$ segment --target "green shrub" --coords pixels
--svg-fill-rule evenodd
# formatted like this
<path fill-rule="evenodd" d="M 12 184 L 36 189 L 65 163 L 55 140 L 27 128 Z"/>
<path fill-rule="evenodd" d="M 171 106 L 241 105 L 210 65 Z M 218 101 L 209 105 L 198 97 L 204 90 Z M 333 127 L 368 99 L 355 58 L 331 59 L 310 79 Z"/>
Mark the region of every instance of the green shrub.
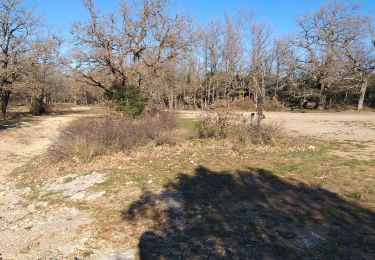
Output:
<path fill-rule="evenodd" d="M 109 91 L 106 92 L 106 97 L 115 104 L 117 110 L 126 114 L 134 118 L 141 116 L 144 112 L 148 102 L 148 99 L 144 95 L 139 89 L 135 87 L 130 85 L 114 84 Z"/>
<path fill-rule="evenodd" d="M 49 109 L 47 104 L 44 103 L 43 98 L 36 98 L 32 103 L 30 109 L 31 114 L 35 116 L 39 116 L 44 114 L 48 114 L 49 113 Z"/>

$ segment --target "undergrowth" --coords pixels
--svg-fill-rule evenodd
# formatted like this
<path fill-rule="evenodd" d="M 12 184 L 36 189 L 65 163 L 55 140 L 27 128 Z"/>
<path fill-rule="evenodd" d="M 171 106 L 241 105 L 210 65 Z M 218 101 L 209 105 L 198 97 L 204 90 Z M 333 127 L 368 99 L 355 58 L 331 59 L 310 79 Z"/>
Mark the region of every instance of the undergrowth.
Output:
<path fill-rule="evenodd" d="M 50 149 L 50 154 L 54 160 L 73 159 L 81 161 L 89 161 L 96 156 L 114 152 L 129 150 L 136 146 L 144 144 L 150 141 L 154 141 L 158 144 L 169 143 L 173 143 L 168 137 L 168 133 L 177 127 L 178 123 L 176 116 L 174 114 L 164 112 L 155 117 L 148 117 L 137 120 L 132 120 L 123 115 L 115 115 L 100 117 L 95 117 L 82 119 L 62 129 L 59 135 Z"/>
<path fill-rule="evenodd" d="M 197 134 L 199 138 L 204 139 L 214 138 L 217 139 L 223 139 L 230 138 L 234 143 L 243 144 L 247 143 L 268 145 L 277 143 L 277 136 L 279 136 L 282 129 L 281 125 L 270 122 L 265 122 L 261 120 L 257 120 L 255 114 L 252 114 L 250 118 L 248 118 L 237 112 L 235 107 L 232 103 L 220 101 L 214 104 L 205 116 L 200 118 L 197 124 Z"/>

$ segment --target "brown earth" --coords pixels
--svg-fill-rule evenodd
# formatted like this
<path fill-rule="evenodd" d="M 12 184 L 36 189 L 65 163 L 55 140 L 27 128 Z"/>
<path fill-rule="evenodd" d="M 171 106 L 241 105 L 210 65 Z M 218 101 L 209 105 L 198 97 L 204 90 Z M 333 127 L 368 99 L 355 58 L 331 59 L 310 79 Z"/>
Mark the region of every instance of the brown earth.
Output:
<path fill-rule="evenodd" d="M 30 204 L 23 197 L 30 195 L 32 189 L 28 188 L 23 189 L 16 187 L 19 180 L 8 177 L 11 172 L 29 162 L 32 163 L 33 158 L 45 152 L 58 132 L 59 128 L 82 116 L 77 114 L 70 114 L 63 116 L 48 116 L 37 118 L 28 118 L 27 122 L 21 121 L 7 125 L 3 123 L 0 132 L 0 252 L 0 259 L 37 259 L 47 257 L 63 257 L 68 255 L 86 240 L 89 230 L 82 233 L 75 232 L 80 226 L 91 222 L 91 217 L 74 208 L 65 207 L 61 208 L 50 207 L 47 203 L 36 201 Z M 76 110 L 86 110 L 86 108 L 76 108 Z"/>
<path fill-rule="evenodd" d="M 300 137 L 306 136 L 326 140 L 330 140 L 342 142 L 351 145 L 356 145 L 363 146 L 361 150 L 356 150 L 350 149 L 345 152 L 341 151 L 337 151 L 337 155 L 360 159 L 375 159 L 375 113 L 371 112 L 361 113 L 301 113 L 279 112 L 265 112 L 266 121 L 281 124 L 287 134 L 293 134 Z M 198 111 L 179 111 L 182 117 L 189 118 L 198 118 L 205 113 Z M 251 112 L 242 112 L 245 116 L 250 117 Z"/>
<path fill-rule="evenodd" d="M 10 175 L 14 170 L 28 163 L 33 163 L 33 158 L 46 152 L 53 139 L 58 133 L 58 129 L 72 121 L 88 114 L 72 114 L 48 116 L 20 122 L 10 125 L 2 125 L 0 131 L 0 259 L 33 259 L 49 257 L 60 259 L 70 257 L 73 253 L 84 249 L 84 245 L 90 240 L 95 232 L 90 225 L 94 221 L 94 217 L 73 207 L 58 207 L 54 205 L 50 205 L 44 201 L 35 200 L 30 204 L 24 196 L 32 196 L 32 188 L 20 188 L 17 184 L 22 175 Z M 274 112 L 266 114 L 267 120 L 282 124 L 287 133 L 292 133 L 297 136 L 307 136 L 365 146 L 360 152 L 350 150 L 346 153 L 340 150 L 341 155 L 357 158 L 373 159 L 375 148 L 375 113 L 299 113 Z M 81 176 L 73 174 L 61 179 L 46 180 L 44 191 L 49 194 L 54 192 L 61 191 L 73 200 L 75 195 L 79 195 L 79 199 L 94 200 L 104 194 L 97 193 L 88 195 L 88 189 L 98 183 L 102 182 L 105 177 L 99 173 L 94 172 L 89 175 Z M 109 251 L 90 256 L 95 259 L 122 259 L 132 259 L 134 255 L 132 251 L 122 253 Z M 198 118 L 202 112 L 190 112 L 180 111 L 182 117 L 191 118 Z M 250 116 L 249 112 L 243 114 Z"/>

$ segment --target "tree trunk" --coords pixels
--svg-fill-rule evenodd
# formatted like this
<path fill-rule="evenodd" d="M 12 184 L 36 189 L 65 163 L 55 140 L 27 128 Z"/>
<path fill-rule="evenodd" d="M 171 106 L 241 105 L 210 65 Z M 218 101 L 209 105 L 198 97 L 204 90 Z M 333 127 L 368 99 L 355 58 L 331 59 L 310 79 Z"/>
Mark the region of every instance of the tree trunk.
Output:
<path fill-rule="evenodd" d="M 326 108 L 327 98 L 327 87 L 323 85 L 322 87 L 321 94 L 320 94 L 318 102 L 317 107 L 318 110 L 322 110 Z"/>
<path fill-rule="evenodd" d="M 361 85 L 360 96 L 357 107 L 358 112 L 359 111 L 363 109 L 363 105 L 366 93 L 367 87 L 368 87 L 368 83 L 367 80 L 364 80 Z"/>
<path fill-rule="evenodd" d="M 169 100 L 169 109 L 172 110 L 173 110 L 174 104 L 174 92 L 172 88 L 170 93 Z"/>
<path fill-rule="evenodd" d="M 344 102 L 345 106 L 348 102 L 348 91 L 345 92 Z"/>
<path fill-rule="evenodd" d="M 84 93 L 84 99 L 85 105 L 88 105 L 88 101 L 87 92 L 86 91 L 82 92 Z"/>
<path fill-rule="evenodd" d="M 256 108 L 257 112 L 257 123 L 260 124 L 261 122 L 265 117 L 263 111 L 264 103 L 264 99 L 262 94 L 258 95 L 257 96 L 257 110 Z"/>
<path fill-rule="evenodd" d="M 6 118 L 6 114 L 8 105 L 11 92 L 7 90 L 5 90 L 1 92 L 1 111 L 3 119 L 4 121 Z"/>
<path fill-rule="evenodd" d="M 196 110 L 196 98 L 197 94 L 195 90 L 194 92 L 193 99 L 193 109 Z"/>
<path fill-rule="evenodd" d="M 203 91 L 203 87 L 202 85 L 201 95 L 201 99 L 200 97 L 201 101 L 201 110 L 205 109 L 204 108 L 204 104 Z"/>

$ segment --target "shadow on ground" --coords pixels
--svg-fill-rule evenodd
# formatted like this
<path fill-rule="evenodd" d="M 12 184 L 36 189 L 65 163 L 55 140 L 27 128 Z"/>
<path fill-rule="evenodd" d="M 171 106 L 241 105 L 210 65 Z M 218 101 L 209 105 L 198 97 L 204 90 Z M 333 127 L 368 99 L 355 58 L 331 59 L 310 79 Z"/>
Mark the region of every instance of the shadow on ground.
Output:
<path fill-rule="evenodd" d="M 30 127 L 30 124 L 27 122 L 31 122 L 31 119 L 25 118 L 24 119 L 22 123 L 20 120 L 14 120 L 0 121 L 0 132 L 7 129 L 18 128 L 23 128 Z"/>
<path fill-rule="evenodd" d="M 177 181 L 168 184 L 163 192 L 159 193 L 144 192 L 140 199 L 122 212 L 124 220 L 141 227 L 148 225 L 149 230 L 142 235 L 139 243 L 140 259 L 264 259 L 297 258 L 330 259 L 334 258 L 369 259 L 375 255 L 375 213 L 343 199 L 337 195 L 321 188 L 289 183 L 267 171 L 260 169 L 251 169 L 234 173 L 224 172 L 215 172 L 203 167 L 197 167 L 194 175 L 180 174 Z"/>

